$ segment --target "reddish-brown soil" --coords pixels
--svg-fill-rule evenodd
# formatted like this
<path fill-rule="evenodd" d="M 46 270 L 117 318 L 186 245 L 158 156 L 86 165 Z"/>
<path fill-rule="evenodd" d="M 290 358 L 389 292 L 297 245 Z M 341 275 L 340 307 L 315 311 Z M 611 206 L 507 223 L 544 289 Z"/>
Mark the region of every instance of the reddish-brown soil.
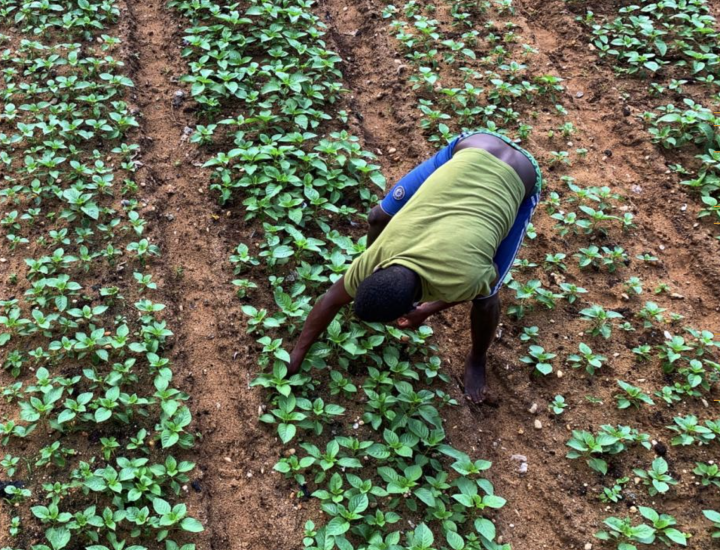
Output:
<path fill-rule="evenodd" d="M 172 101 L 186 66 L 180 54 L 184 23 L 166 8 L 164 0 L 126 0 L 122 13 L 127 59 L 137 90 L 133 100 L 143 114 L 141 171 L 150 237 L 162 248 L 162 261 L 154 267 L 160 290 L 158 301 L 168 304 L 168 322 L 175 334 L 172 356 L 180 388 L 189 394 L 196 429 L 203 434 L 195 450 L 184 457 L 197 463 L 194 488 L 188 488 L 190 512 L 207 526 L 198 539 L 198 549 L 229 550 L 299 549 L 305 520 L 324 521 L 313 503 L 301 504 L 292 496 L 294 487 L 271 469 L 282 451 L 275 434 L 257 421 L 264 394 L 247 386 L 257 370 L 254 338 L 246 336 L 240 301 L 234 296 L 229 255 L 238 242 L 251 242 L 257 226 L 243 222 L 240 206 L 222 210 L 208 189 L 209 171 L 201 167 L 208 154 L 189 143 L 183 129 L 199 122 L 190 99 L 175 109 Z M 720 408 L 690 399 L 670 410 L 658 399 L 654 408 L 621 412 L 614 407 L 615 379 L 622 379 L 654 391 L 666 384 L 657 364 L 636 365 L 629 350 L 640 342 L 658 343 L 662 333 L 617 333 L 610 342 L 579 336 L 586 327 L 567 304 L 554 311 L 536 311 L 520 324 L 504 318 L 499 337 L 492 349 L 490 382 L 500 405 L 478 409 L 462 405 L 446 411 L 449 442 L 495 464 L 488 475 L 508 504 L 495 515 L 499 533 L 515 550 L 582 549 L 607 515 L 624 515 L 631 504 L 651 505 L 676 517 L 682 530 L 694 534 L 693 548 L 711 548 L 710 537 L 698 509 L 720 507 L 719 492 L 696 487 L 691 471 L 696 461 L 718 458 L 717 447 L 670 448 L 666 457 L 679 485 L 663 498 L 650 499 L 644 487 L 627 486 L 634 495 L 607 512 L 595 496 L 604 481 L 582 462 L 564 459 L 570 428 L 596 431 L 601 424 L 627 424 L 666 443 L 671 433 L 665 429 L 675 415 L 695 414 L 702 419 L 720 418 Z M 547 130 L 561 125 L 560 117 L 540 108 L 528 147 L 542 163 L 549 190 L 566 193 L 559 175 L 572 175 L 580 185 L 607 185 L 627 198 L 627 210 L 635 214 L 638 229 L 626 235 L 613 234 L 597 245 L 621 244 L 633 259 L 640 252 L 653 252 L 661 259 L 660 267 L 643 267 L 636 261 L 618 275 L 578 271 L 569 256 L 566 279 L 588 289 L 587 301 L 632 314 L 647 298 L 685 316 L 681 326 L 720 331 L 720 250 L 711 224 L 696 220 L 698 201 L 681 190 L 662 153 L 650 141 L 636 114 L 649 108 L 643 85 L 619 79 L 587 48 L 587 35 L 563 0 L 516 2 L 524 41 L 539 49 L 530 70 L 562 76 L 566 90 L 562 100 L 578 132 L 569 148 L 559 138 L 547 139 Z M 389 181 L 395 180 L 432 152 L 417 123 L 416 96 L 407 81 L 408 71 L 380 13 L 385 3 L 373 0 L 320 0 L 318 8 L 328 26 L 328 43 L 344 58 L 343 69 L 348 90 L 344 107 L 353 115 L 351 129 L 376 154 Z M 584 341 L 611 360 L 595 377 L 556 364 L 566 375 L 545 380 L 532 379 L 519 359 L 526 351 L 517 338 L 522 326 L 540 325 L 545 348 L 563 357 Z M 447 370 L 459 376 L 469 342 L 467 307 L 458 307 L 431 321 Z M 560 239 L 552 228 L 553 223 L 541 208 L 533 221 L 539 236 L 521 254 L 539 263 L 547 253 L 565 252 L 570 255 L 589 243 L 585 238 Z M 620 283 L 633 274 L 643 277 L 649 289 L 662 280 L 685 299 L 672 300 L 666 295 L 622 301 Z M 648 467 L 655 454 L 640 447 L 611 462 L 613 476 L 632 475 L 632 467 Z M 586 147 L 590 154 L 567 169 L 547 170 L 549 151 Z M 571 407 L 559 419 L 547 413 L 547 403 L 557 394 L 563 394 Z M 529 472 L 521 477 L 510 457 L 514 453 L 528 456 Z M 600 397 L 602 405 L 589 404 L 585 395 Z M 534 402 L 540 406 L 537 417 L 526 411 Z M 448 390 L 462 403 L 459 386 Z M 532 426 L 540 418 L 542 430 Z M 546 287 L 554 282 L 543 275 Z"/>

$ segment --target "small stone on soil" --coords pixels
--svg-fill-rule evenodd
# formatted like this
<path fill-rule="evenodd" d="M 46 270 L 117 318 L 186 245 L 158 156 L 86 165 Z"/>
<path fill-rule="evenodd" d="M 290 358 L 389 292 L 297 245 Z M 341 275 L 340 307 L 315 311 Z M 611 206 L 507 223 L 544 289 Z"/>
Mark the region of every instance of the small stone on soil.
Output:
<path fill-rule="evenodd" d="M 537 414 L 538 408 L 538 407 L 537 403 L 533 403 L 529 409 L 527 410 L 532 414 Z"/>
<path fill-rule="evenodd" d="M 527 457 L 524 455 L 518 454 L 514 454 L 511 456 L 511 460 L 521 462 L 527 462 Z"/>
<path fill-rule="evenodd" d="M 535 429 L 542 429 L 542 422 L 538 419 L 537 418 L 534 422 L 534 425 Z"/>
<path fill-rule="evenodd" d="M 173 107 L 178 108 L 183 102 L 185 98 L 185 92 L 181 90 L 177 90 L 174 94 L 173 96 L 172 103 Z"/>

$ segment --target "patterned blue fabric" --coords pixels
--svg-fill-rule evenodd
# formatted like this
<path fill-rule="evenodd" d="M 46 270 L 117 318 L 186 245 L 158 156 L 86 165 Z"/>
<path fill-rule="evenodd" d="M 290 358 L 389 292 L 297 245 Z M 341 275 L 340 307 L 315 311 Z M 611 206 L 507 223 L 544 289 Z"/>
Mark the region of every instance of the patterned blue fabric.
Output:
<path fill-rule="evenodd" d="M 477 297 L 474 301 L 486 300 L 498 293 L 509 273 L 524 239 L 528 226 L 540 200 L 540 193 L 542 186 L 542 176 L 538 163 L 531 154 L 504 135 L 488 130 L 479 130 L 470 132 L 464 132 L 455 138 L 445 147 L 437 152 L 434 156 L 417 166 L 397 182 L 386 196 L 380 203 L 381 209 L 391 216 L 397 214 L 430 175 L 441 166 L 452 158 L 454 147 L 461 140 L 471 135 L 482 133 L 492 135 L 497 137 L 525 155 L 532 164 L 536 172 L 536 185 L 534 193 L 521 203 L 515 221 L 508 234 L 498 247 L 494 260 L 498 267 L 500 276 L 490 295 Z"/>

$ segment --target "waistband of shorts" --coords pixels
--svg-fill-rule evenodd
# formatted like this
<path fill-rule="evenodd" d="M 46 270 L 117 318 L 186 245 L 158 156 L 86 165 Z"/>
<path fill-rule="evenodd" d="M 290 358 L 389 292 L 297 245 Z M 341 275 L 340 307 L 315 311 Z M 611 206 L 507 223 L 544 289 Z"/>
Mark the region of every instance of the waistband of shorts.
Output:
<path fill-rule="evenodd" d="M 510 138 L 497 132 L 485 129 L 481 129 L 479 130 L 467 131 L 463 132 L 456 138 L 455 143 L 458 141 L 475 134 L 486 134 L 491 135 L 500 139 L 521 153 L 530 161 L 534 168 L 536 174 L 535 193 L 538 193 L 542 187 L 542 174 L 539 166 L 535 158 L 527 151 L 521 147 Z"/>

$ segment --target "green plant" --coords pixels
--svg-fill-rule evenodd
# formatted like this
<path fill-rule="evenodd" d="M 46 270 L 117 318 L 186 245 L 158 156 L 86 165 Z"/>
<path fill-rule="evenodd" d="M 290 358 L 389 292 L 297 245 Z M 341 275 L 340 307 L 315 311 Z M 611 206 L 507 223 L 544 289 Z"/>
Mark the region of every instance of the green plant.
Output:
<path fill-rule="evenodd" d="M 671 439 L 671 444 L 678 446 L 688 446 L 696 443 L 699 445 L 707 445 L 717 436 L 708 425 L 709 421 L 704 425 L 699 424 L 697 417 L 693 415 L 689 415 L 685 417 L 674 417 L 674 426 L 667 426 L 667 428 L 679 434 Z"/>
<path fill-rule="evenodd" d="M 593 336 L 601 336 L 606 339 L 611 338 L 612 328 L 611 320 L 623 318 L 622 314 L 612 311 L 607 311 L 600 305 L 594 304 L 580 311 L 580 315 L 586 320 L 592 322 L 592 327 L 587 332 Z"/>
<path fill-rule="evenodd" d="M 622 389 L 624 393 L 616 394 L 615 397 L 618 402 L 618 409 L 628 409 L 630 406 L 639 407 L 643 404 L 654 405 L 654 401 L 645 393 L 641 389 L 621 380 L 617 380 L 618 386 Z"/>
<path fill-rule="evenodd" d="M 612 487 L 603 487 L 601 492 L 597 495 L 599 500 L 604 503 L 610 503 L 608 502 L 616 503 L 623 499 L 622 494 L 623 485 L 629 481 L 629 477 L 624 477 L 616 480 Z"/>
<path fill-rule="evenodd" d="M 635 475 L 639 477 L 648 488 L 649 496 L 654 496 L 659 493 L 663 494 L 667 492 L 672 485 L 679 483 L 668 474 L 668 463 L 661 457 L 656 457 L 648 470 L 636 469 L 634 471 Z"/>
<path fill-rule="evenodd" d="M 545 376 L 551 373 L 553 369 L 552 368 L 551 360 L 556 357 L 556 354 L 546 352 L 543 347 L 535 345 L 531 345 L 528 351 L 528 355 L 521 358 L 520 361 L 527 364 L 534 366 L 534 371 Z"/>
<path fill-rule="evenodd" d="M 720 538 L 720 513 L 716 511 L 710 510 L 703 510 L 703 514 L 709 521 L 713 523 L 713 527 L 715 530 L 713 533 L 712 538 Z"/>
<path fill-rule="evenodd" d="M 598 354 L 594 354 L 591 348 L 584 343 L 579 343 L 579 354 L 571 354 L 567 360 L 571 364 L 573 368 L 577 368 L 584 367 L 587 372 L 591 375 L 595 374 L 596 370 L 602 367 L 607 358 Z"/>
<path fill-rule="evenodd" d="M 565 398 L 561 395 L 556 395 L 554 399 L 548 406 L 548 407 L 554 414 L 558 415 L 562 414 L 567 407 L 567 403 L 565 402 Z"/>
<path fill-rule="evenodd" d="M 695 475 L 701 478 L 701 482 L 703 486 L 715 485 L 716 487 L 720 487 L 720 469 L 717 464 L 704 463 L 696 462 L 696 468 L 692 471 Z"/>

